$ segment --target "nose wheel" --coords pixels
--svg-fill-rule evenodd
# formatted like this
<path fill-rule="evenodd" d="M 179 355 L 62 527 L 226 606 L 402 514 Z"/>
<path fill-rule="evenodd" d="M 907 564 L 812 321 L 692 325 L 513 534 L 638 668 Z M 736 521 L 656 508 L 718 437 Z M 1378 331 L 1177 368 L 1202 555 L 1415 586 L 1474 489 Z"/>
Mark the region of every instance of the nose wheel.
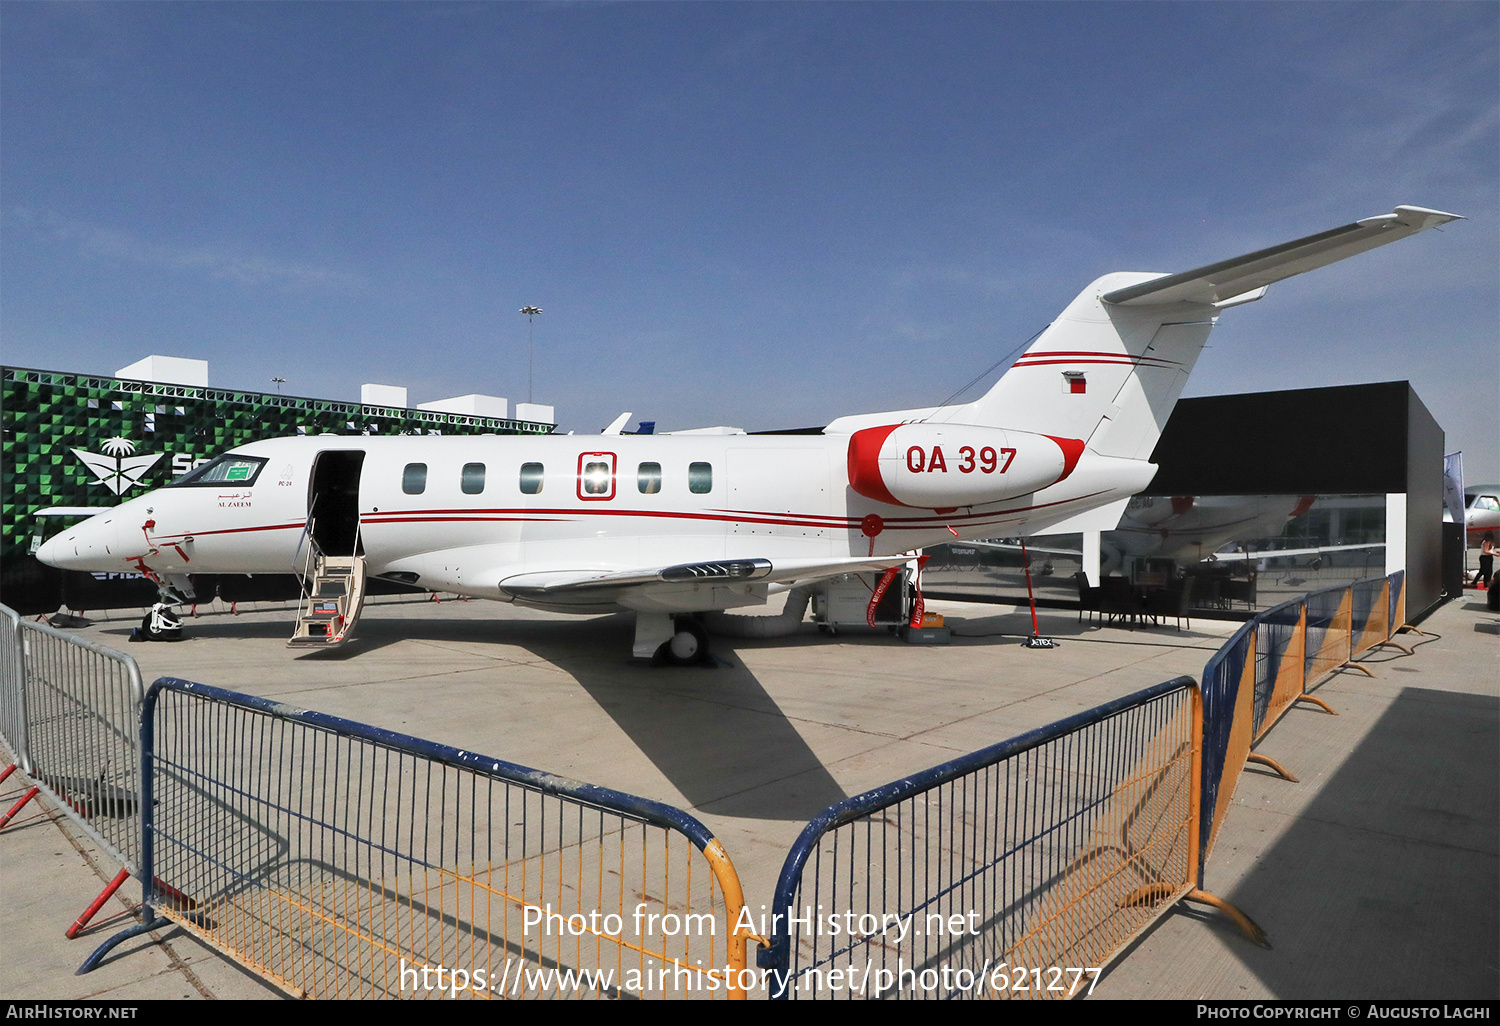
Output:
<path fill-rule="evenodd" d="M 154 605 L 144 618 L 138 630 L 132 633 L 132 640 L 157 641 L 176 641 L 182 638 L 182 621 L 172 610 L 170 604 L 161 601 Z"/>

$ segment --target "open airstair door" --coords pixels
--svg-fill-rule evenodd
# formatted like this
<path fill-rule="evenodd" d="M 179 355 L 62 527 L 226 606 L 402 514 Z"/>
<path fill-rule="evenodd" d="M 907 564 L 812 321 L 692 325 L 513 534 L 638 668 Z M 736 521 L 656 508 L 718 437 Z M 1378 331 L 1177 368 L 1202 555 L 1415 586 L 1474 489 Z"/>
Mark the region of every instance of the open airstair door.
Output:
<path fill-rule="evenodd" d="M 309 489 L 305 550 L 300 571 L 304 584 L 304 603 L 293 638 L 288 642 L 289 647 L 328 648 L 340 646 L 348 640 L 360 613 L 365 593 L 365 562 L 360 527 L 359 487 L 364 451 L 335 450 L 319 453 L 314 464 Z"/>

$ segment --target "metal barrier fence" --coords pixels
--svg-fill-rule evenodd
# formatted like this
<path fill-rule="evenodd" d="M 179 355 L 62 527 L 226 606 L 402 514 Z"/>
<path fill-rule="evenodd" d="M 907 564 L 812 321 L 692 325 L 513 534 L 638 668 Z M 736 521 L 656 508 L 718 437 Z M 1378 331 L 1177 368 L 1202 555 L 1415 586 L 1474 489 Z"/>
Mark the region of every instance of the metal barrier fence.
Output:
<path fill-rule="evenodd" d="M 15 760 L 13 764 L 28 773 L 31 767 L 27 754 L 24 675 L 20 635 L 20 618 L 16 612 L 4 606 L 0 606 L 0 738 L 10 750 Z M 7 777 L 12 769 L 3 771 Z"/>
<path fill-rule="evenodd" d="M 926 998 L 1063 997 L 1089 989 L 1106 962 L 1192 887 L 1196 832 L 1192 814 L 1197 710 L 1192 679 L 1179 678 L 837 804 L 807 825 L 784 864 L 771 910 L 778 918 L 759 965 L 772 971 L 772 998 L 831 996 Z"/>
<path fill-rule="evenodd" d="M 160 679 L 143 697 L 139 671 L 130 657 L 20 618 L 0 605 L 0 734 L 32 779 L 144 885 L 143 923 L 108 940 L 83 966 L 90 969 L 120 940 L 174 921 L 292 990 L 315 997 L 738 997 L 765 980 L 744 964 L 750 931 L 738 878 L 721 846 L 695 818 L 667 806 L 360 724 L 183 681 Z M 1246 760 L 1278 764 L 1250 751 L 1296 700 L 1319 701 L 1306 688 L 1370 651 L 1404 626 L 1404 574 L 1314 592 L 1260 614 L 1235 633 L 1205 666 L 1202 689 L 1182 677 L 837 804 L 809 823 L 784 863 L 759 964 L 771 972 L 772 997 L 1067 997 L 1088 987 L 1101 969 L 1179 899 L 1205 901 L 1226 911 L 1253 940 L 1265 935 L 1237 910 L 1202 890 L 1207 861 Z"/>
<path fill-rule="evenodd" d="M 1259 740 L 1298 699 L 1304 697 L 1305 682 L 1306 610 L 1301 598 L 1272 608 L 1259 616 L 1256 631 L 1256 647 L 1257 661 L 1255 687 L 1254 738 Z"/>
<path fill-rule="evenodd" d="M 1390 616 L 1389 623 L 1390 633 L 1393 637 L 1397 631 L 1408 628 L 1416 631 L 1406 623 L 1405 588 L 1405 571 L 1398 571 L 1389 575 L 1390 587 Z"/>
<path fill-rule="evenodd" d="M 1350 659 L 1351 594 L 1349 586 L 1339 586 L 1311 593 L 1303 600 L 1306 607 L 1306 656 L 1304 679 L 1309 682 L 1318 680 L 1348 663 Z"/>
<path fill-rule="evenodd" d="M 0 605 L 0 733 L 16 760 L 0 774 L 3 781 L 19 766 L 33 783 L 0 819 L 1 829 L 28 803 L 43 793 L 55 800 L 58 808 L 122 867 L 112 881 L 65 932 L 76 937 L 103 904 L 140 866 L 141 796 L 138 720 L 142 697 L 141 675 L 135 661 L 126 655 L 49 627 L 22 620 L 14 611 Z"/>
<path fill-rule="evenodd" d="M 1307 693 L 1307 686 L 1346 666 L 1371 672 L 1352 660 L 1384 643 L 1401 649 L 1410 655 L 1411 650 L 1392 640 L 1399 629 L 1414 629 L 1405 624 L 1405 571 L 1398 571 L 1385 578 L 1371 579 L 1316 592 L 1273 608 L 1256 616 L 1258 660 L 1255 687 L 1254 739 L 1260 740 L 1295 701 L 1313 702 L 1332 714 L 1334 710 L 1320 699 Z"/>
<path fill-rule="evenodd" d="M 1364 654 L 1389 639 L 1391 631 L 1389 620 L 1389 581 L 1383 578 L 1356 582 L 1351 587 L 1351 659 Z"/>
<path fill-rule="evenodd" d="M 120 865 L 134 874 L 140 866 L 141 791 L 138 725 L 143 692 L 140 671 L 133 658 L 41 624 L 21 621 L 17 624 L 23 670 L 24 748 L 32 780 Z"/>
<path fill-rule="evenodd" d="M 148 691 L 140 728 L 148 801 L 144 835 L 147 913 L 142 924 L 111 939 L 84 964 L 89 969 L 118 941 L 171 920 L 278 982 L 307 997 L 744 997 L 746 930 L 738 928 L 743 901 L 738 879 L 720 845 L 696 819 L 667 806 L 357 723 L 164 677 Z"/>
<path fill-rule="evenodd" d="M 1332 714 L 1334 710 L 1320 699 L 1307 693 L 1307 686 L 1346 666 L 1370 675 L 1370 670 L 1352 660 L 1381 645 L 1391 645 L 1411 654 L 1410 649 L 1394 641 L 1394 635 L 1404 628 L 1420 633 L 1405 623 L 1404 570 L 1390 575 L 1324 590 L 1285 603 L 1255 617 L 1258 655 L 1254 736 L 1258 742 L 1296 700 L 1317 704 Z"/>
<path fill-rule="evenodd" d="M 1198 810 L 1200 846 L 1197 855 L 1197 880 L 1204 879 L 1204 868 L 1254 740 L 1254 701 L 1256 666 L 1256 622 L 1252 620 L 1239 629 L 1206 664 L 1202 679 L 1203 725 L 1200 793 L 1203 799 Z"/>
<path fill-rule="evenodd" d="M 1067 997 L 1087 985 L 1073 974 L 1096 972 L 1179 898 L 1204 902 L 1223 910 L 1251 940 L 1264 944 L 1264 932 L 1242 912 L 1203 889 L 1206 865 L 1246 761 L 1264 762 L 1294 781 L 1295 777 L 1251 748 L 1297 700 L 1328 706 L 1306 692 L 1309 683 L 1353 664 L 1352 658 L 1386 642 L 1404 623 L 1404 574 L 1322 590 L 1265 611 L 1236 631 L 1205 666 L 1201 690 L 1183 677 L 833 806 L 810 823 L 786 860 L 772 908 L 781 918 L 759 963 L 774 972 L 773 997 Z"/>
<path fill-rule="evenodd" d="M 1381 645 L 1390 644 L 1412 653 L 1391 639 L 1404 625 L 1404 571 L 1386 577 L 1369 579 L 1314 592 L 1261 613 L 1248 622 L 1208 661 L 1203 674 L 1205 729 L 1200 829 L 1203 842 L 1199 860 L 1199 887 L 1211 848 L 1245 762 L 1265 763 L 1293 783 L 1297 778 L 1273 759 L 1250 750 L 1297 700 L 1313 703 L 1336 715 L 1327 703 L 1306 692 L 1309 686 L 1346 667 L 1374 676 L 1369 669 L 1353 660 Z"/>

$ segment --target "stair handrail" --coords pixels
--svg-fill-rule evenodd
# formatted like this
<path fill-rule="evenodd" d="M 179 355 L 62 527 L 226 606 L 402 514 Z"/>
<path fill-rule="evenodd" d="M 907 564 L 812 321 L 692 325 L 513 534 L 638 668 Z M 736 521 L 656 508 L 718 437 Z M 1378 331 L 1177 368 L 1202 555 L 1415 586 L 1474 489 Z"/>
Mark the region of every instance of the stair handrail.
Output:
<path fill-rule="evenodd" d="M 312 594 L 309 588 L 309 582 L 316 574 L 316 565 L 321 561 L 323 553 L 315 538 L 316 517 L 310 510 L 298 546 L 299 554 L 305 540 L 307 549 L 299 576 L 299 587 L 304 601 L 311 599 Z M 294 566 L 296 555 L 294 554 Z"/>

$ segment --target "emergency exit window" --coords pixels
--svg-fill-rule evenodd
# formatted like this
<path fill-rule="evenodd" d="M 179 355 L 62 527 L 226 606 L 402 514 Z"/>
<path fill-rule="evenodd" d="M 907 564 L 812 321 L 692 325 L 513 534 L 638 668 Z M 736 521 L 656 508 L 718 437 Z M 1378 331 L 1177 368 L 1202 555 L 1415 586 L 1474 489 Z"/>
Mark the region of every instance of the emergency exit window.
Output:
<path fill-rule="evenodd" d="M 581 476 L 583 494 L 600 496 L 611 494 L 613 484 L 610 463 L 602 461 L 585 462 Z"/>
<path fill-rule="evenodd" d="M 590 452 L 579 454 L 577 468 L 577 498 L 586 501 L 608 501 L 614 499 L 616 492 L 616 454 L 608 452 Z"/>

